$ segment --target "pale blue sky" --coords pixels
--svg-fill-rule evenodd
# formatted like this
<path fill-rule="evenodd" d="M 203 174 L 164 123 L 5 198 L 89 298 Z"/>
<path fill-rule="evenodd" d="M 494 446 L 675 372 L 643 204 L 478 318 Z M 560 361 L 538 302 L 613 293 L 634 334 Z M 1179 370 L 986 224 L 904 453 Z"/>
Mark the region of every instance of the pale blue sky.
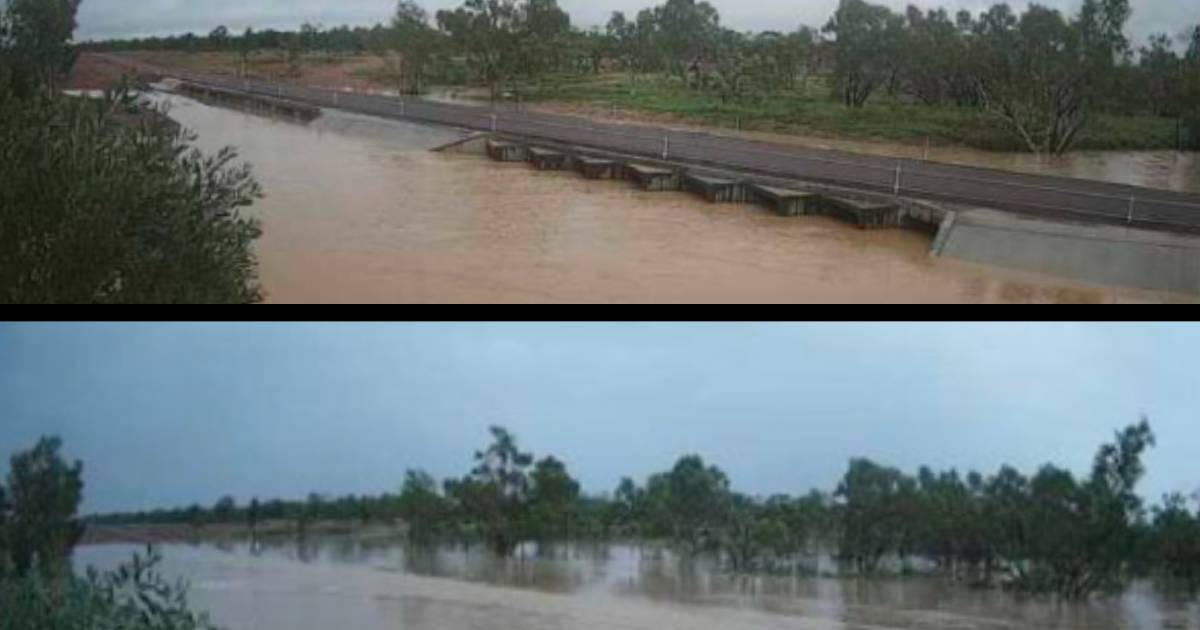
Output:
<path fill-rule="evenodd" d="M 0 324 L 0 456 L 31 445 L 41 433 L 62 434 L 69 455 L 84 460 L 87 512 L 213 502 L 226 491 L 238 498 L 393 491 L 408 467 L 423 467 L 439 478 L 466 473 L 473 450 L 485 445 L 488 424 L 510 427 L 526 450 L 562 457 L 589 492 L 611 490 L 623 473 L 641 480 L 688 452 L 697 452 L 726 469 L 737 488 L 754 493 L 801 493 L 814 486 L 832 488 L 851 456 L 867 456 L 911 471 L 923 463 L 993 471 L 1005 461 L 1027 470 L 1050 460 L 1084 474 L 1097 445 L 1145 412 L 1158 436 L 1158 446 L 1148 454 L 1143 494 L 1155 500 L 1166 490 L 1192 491 L 1200 485 L 1197 465 L 1200 329 L 1190 324 L 197 324 Z"/>

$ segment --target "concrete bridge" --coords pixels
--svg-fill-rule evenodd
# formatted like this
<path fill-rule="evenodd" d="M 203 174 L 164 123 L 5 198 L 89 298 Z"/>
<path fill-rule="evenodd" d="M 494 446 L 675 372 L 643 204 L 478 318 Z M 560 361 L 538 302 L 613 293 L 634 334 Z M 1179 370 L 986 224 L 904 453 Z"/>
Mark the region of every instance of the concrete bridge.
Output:
<path fill-rule="evenodd" d="M 433 149 L 437 151 L 479 152 L 501 162 L 526 162 L 540 170 L 575 170 L 588 179 L 621 179 L 630 181 L 645 191 L 690 191 L 712 202 L 747 202 L 761 204 L 783 216 L 819 214 L 836 217 L 861 228 L 910 227 L 935 232 L 954 214 L 946 209 L 913 205 L 894 198 L 857 195 L 849 191 L 824 191 L 819 193 L 770 178 L 749 176 L 702 167 L 683 167 L 659 160 L 631 159 L 624 155 L 547 142 L 531 143 L 519 137 L 506 137 L 489 133 L 482 133 Z"/>

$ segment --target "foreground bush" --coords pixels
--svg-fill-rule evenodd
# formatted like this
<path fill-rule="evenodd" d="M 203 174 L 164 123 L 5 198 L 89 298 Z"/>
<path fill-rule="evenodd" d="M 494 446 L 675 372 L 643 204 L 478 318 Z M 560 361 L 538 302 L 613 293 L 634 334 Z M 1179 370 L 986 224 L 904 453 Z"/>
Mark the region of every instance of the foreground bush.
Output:
<path fill-rule="evenodd" d="M 191 147 L 194 137 L 178 129 L 162 112 L 136 105 L 125 89 L 111 91 L 102 99 L 39 96 L 20 98 L 0 94 L 0 212 L 0 302 L 253 302 L 261 300 L 251 242 L 261 234 L 257 221 L 238 212 L 262 195 L 247 166 L 230 166 L 236 155 L 230 148 L 208 157 Z"/>
<path fill-rule="evenodd" d="M 70 577 L 60 581 L 49 581 L 35 573 L 19 578 L 0 579 L 0 630 L 202 630 L 213 629 L 205 613 L 195 614 L 188 609 L 185 586 L 181 583 L 168 583 L 155 568 L 162 558 L 157 552 L 148 548 L 146 557 L 134 555 L 131 561 L 110 572 L 100 573 L 90 569 L 86 578 Z"/>

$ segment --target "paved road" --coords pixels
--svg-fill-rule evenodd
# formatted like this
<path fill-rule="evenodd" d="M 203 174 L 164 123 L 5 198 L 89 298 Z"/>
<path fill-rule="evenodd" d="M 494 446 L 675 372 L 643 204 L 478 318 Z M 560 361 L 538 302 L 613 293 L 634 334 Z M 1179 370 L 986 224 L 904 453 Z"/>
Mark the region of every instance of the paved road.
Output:
<path fill-rule="evenodd" d="M 387 117 L 507 133 L 644 156 L 700 164 L 920 198 L 998 208 L 1041 217 L 1069 219 L 1177 231 L 1200 231 L 1200 195 L 1190 194 L 1088 180 L 1035 175 L 909 159 L 899 159 L 817 149 L 652 126 L 603 123 L 577 117 L 498 110 L 413 99 L 405 99 L 189 73 L 140 65 L 142 69 L 222 88 L 291 99 L 310 104 Z M 139 65 L 119 56 L 104 56 L 122 65 Z"/>

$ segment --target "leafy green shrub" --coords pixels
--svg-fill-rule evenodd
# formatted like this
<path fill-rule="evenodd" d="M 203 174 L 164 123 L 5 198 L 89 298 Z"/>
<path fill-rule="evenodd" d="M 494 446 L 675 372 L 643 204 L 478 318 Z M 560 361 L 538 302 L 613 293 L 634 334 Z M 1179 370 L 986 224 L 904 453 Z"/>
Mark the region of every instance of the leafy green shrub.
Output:
<path fill-rule="evenodd" d="M 0 223 L 0 302 L 253 302 L 261 300 L 251 242 L 261 234 L 258 222 L 237 212 L 262 195 L 247 166 L 231 166 L 237 154 L 229 147 L 210 157 L 191 146 L 195 138 L 167 121 L 162 110 L 135 104 L 127 89 L 110 91 L 103 99 L 60 97 L 11 98 L 0 95 Z"/>
<path fill-rule="evenodd" d="M 187 608 L 186 587 L 182 582 L 169 583 L 155 568 L 161 560 L 161 555 L 149 546 L 145 557 L 135 554 L 131 560 L 112 571 L 101 573 L 89 568 L 85 578 L 69 577 L 62 580 L 48 580 L 35 573 L 19 578 L 0 579 L 0 630 L 203 630 L 214 629 L 206 613 L 194 613 Z"/>

